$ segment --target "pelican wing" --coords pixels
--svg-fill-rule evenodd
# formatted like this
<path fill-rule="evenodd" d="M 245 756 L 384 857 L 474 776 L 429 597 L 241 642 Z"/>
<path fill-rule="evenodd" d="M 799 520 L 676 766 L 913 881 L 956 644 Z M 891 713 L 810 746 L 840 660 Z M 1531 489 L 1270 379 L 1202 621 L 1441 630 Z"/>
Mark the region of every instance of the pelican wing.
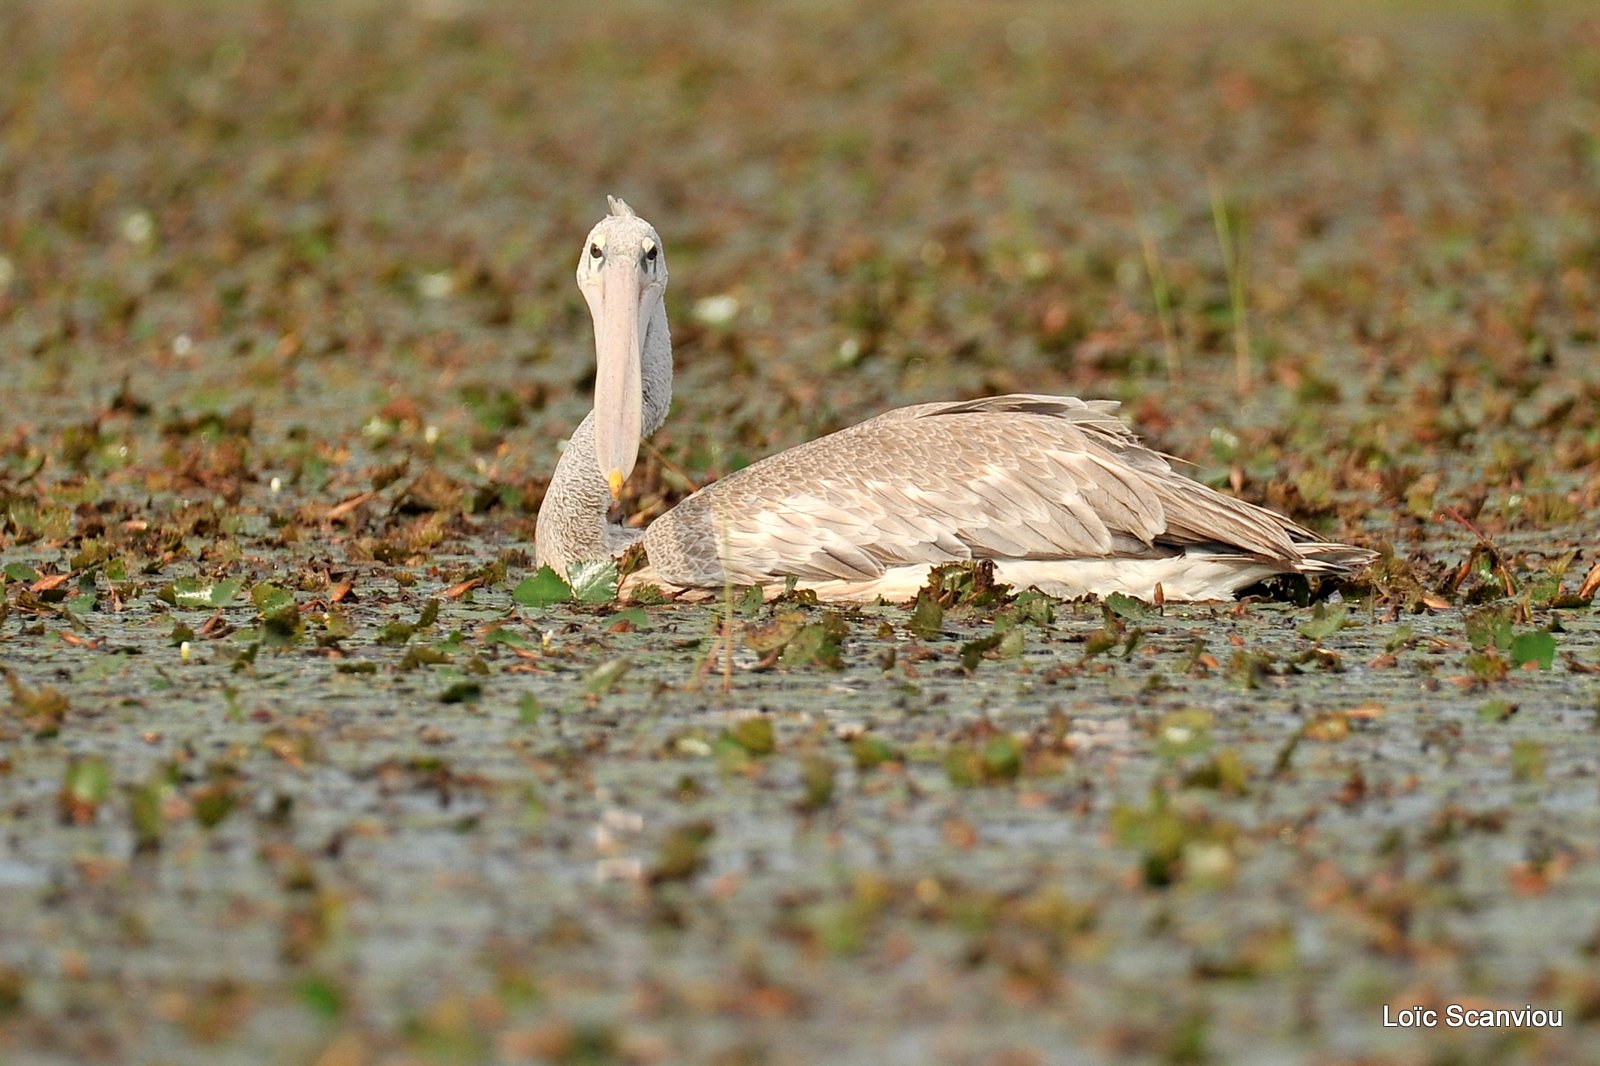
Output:
<path fill-rule="evenodd" d="M 1295 543 L 1313 536 L 1279 515 L 1220 494 L 1174 472 L 1163 456 L 1145 447 L 1116 415 L 1116 402 L 1036 395 L 1012 395 L 972 401 L 905 407 L 760 461 L 697 492 L 650 526 L 645 542 L 652 566 L 666 581 L 687 586 L 764 583 L 792 575 L 803 580 L 872 580 L 892 567 L 987 558 L 1029 560 L 1157 557 L 1187 545 L 1217 545 L 1250 557 L 1288 563 L 1299 557 Z"/>

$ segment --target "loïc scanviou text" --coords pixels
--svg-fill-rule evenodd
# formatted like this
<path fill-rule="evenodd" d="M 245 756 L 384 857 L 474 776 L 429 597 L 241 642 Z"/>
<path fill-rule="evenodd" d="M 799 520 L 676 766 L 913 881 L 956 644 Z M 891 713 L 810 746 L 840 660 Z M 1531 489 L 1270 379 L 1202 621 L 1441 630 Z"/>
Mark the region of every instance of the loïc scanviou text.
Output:
<path fill-rule="evenodd" d="M 1458 1004 L 1449 1004 L 1440 1009 L 1420 1005 L 1396 1009 L 1386 1004 L 1383 1008 L 1383 1027 L 1414 1028 L 1436 1028 L 1442 1025 L 1451 1028 L 1475 1027 L 1492 1028 L 1556 1028 L 1563 1026 L 1562 1011 L 1535 1008 L 1530 1003 L 1521 1008 L 1471 1008 Z"/>

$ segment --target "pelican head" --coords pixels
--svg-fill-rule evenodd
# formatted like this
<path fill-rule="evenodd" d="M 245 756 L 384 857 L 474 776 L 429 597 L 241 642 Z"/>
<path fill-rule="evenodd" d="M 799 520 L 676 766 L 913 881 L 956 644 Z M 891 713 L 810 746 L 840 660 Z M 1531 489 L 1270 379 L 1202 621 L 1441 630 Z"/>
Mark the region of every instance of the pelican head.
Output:
<path fill-rule="evenodd" d="M 577 283 L 588 304 L 594 321 L 597 364 L 595 392 L 595 430 L 598 465 L 615 499 L 635 465 L 641 440 L 644 344 L 650 320 L 661 303 L 668 279 L 666 259 L 657 231 L 619 198 L 609 197 L 610 213 L 589 232 L 576 272 Z"/>

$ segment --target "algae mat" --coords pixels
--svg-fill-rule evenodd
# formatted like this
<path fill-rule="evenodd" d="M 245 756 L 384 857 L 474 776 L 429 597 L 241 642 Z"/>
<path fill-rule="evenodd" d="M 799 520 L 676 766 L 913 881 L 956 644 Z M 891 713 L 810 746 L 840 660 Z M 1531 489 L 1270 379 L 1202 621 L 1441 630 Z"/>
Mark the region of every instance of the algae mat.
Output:
<path fill-rule="evenodd" d="M 1582 8 L 1358 4 L 1300 19 L 1257 6 L 1141 14 L 1033 3 L 586 4 L 341 3 L 11 4 L 0 10 L 0 667 L 0 1060 L 9 1063 L 1473 1063 L 1585 1061 L 1600 1033 L 1600 617 L 1593 606 L 1600 446 L 1600 22 Z M 585 411 L 592 346 L 570 271 L 609 191 L 653 218 L 671 252 L 680 391 L 672 418 L 628 487 L 627 509 L 648 519 L 704 480 L 893 404 L 1021 389 L 1117 398 L 1156 447 L 1193 460 L 1195 476 L 1384 553 L 1373 573 L 1343 588 L 1272 587 L 1233 605 L 1059 604 L 954 572 L 916 604 L 837 612 L 799 601 L 618 607 L 598 574 L 567 590 L 528 566 L 534 518 L 559 442 Z M 1557 1011 L 1470 1027 L 1448 1011 Z"/>

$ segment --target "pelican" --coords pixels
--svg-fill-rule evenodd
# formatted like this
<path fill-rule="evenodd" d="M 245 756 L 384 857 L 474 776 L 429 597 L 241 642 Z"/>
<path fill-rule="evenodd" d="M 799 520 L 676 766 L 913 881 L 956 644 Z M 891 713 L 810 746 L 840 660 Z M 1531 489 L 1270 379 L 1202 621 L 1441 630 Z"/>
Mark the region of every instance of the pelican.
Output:
<path fill-rule="evenodd" d="M 774 596 L 790 581 L 830 602 L 904 601 L 913 598 L 935 566 L 989 559 L 999 581 L 1067 598 L 1122 593 L 1147 600 L 1217 600 L 1274 574 L 1351 575 L 1375 558 L 1365 549 L 1328 542 L 1279 514 L 1215 491 L 1174 471 L 1165 457 L 1144 445 L 1116 414 L 1117 402 L 1025 394 L 903 407 L 763 459 L 696 491 L 642 531 L 610 522 L 609 513 L 636 461 L 641 441 L 661 427 L 670 406 L 673 372 L 671 343 L 663 296 L 668 281 L 667 258 L 657 230 L 615 197 L 584 243 L 575 278 L 593 317 L 597 365 L 594 406 L 561 453 L 536 523 L 536 561 L 564 574 L 573 563 L 613 559 L 642 540 L 648 564 L 624 581 L 622 597 L 648 584 L 672 596 L 754 584 Z"/>

